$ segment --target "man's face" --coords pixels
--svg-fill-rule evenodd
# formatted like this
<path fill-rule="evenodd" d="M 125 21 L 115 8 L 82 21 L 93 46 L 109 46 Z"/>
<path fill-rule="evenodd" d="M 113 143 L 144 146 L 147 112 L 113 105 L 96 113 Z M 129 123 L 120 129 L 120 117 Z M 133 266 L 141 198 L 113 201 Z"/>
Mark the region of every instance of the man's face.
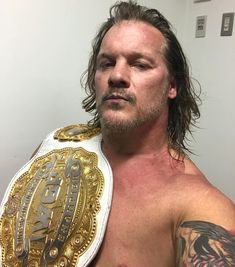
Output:
<path fill-rule="evenodd" d="M 128 129 L 140 126 L 146 123 L 156 122 L 163 115 L 167 121 L 168 107 L 167 100 L 176 97 L 176 89 L 173 81 L 170 81 L 168 71 L 163 57 L 164 43 L 164 37 L 157 29 L 147 23 L 134 21 L 124 21 L 113 26 L 106 34 L 102 42 L 100 50 L 97 59 L 97 67 L 95 77 L 96 99 L 97 110 L 99 114 L 101 125 L 114 130 Z"/>

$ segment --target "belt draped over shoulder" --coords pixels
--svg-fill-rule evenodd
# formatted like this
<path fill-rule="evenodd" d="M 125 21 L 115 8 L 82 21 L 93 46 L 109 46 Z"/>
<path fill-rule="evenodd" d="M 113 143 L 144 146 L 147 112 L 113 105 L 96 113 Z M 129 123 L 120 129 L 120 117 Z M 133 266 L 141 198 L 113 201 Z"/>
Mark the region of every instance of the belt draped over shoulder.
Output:
<path fill-rule="evenodd" d="M 85 124 L 69 126 L 52 132 L 43 142 L 35 156 L 17 173 L 11 182 L 5 195 L 1 207 L 1 214 L 0 224 L 1 266 L 28 267 L 59 266 L 84 267 L 88 265 L 96 255 L 103 239 L 111 205 L 113 185 L 112 171 L 108 162 L 101 150 L 101 142 L 102 138 L 99 129 L 91 129 Z"/>

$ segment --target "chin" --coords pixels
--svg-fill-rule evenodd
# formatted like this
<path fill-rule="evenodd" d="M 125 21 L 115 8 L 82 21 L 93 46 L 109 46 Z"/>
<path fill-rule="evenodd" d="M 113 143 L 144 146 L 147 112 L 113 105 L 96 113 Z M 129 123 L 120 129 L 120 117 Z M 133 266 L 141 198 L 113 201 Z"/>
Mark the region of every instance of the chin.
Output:
<path fill-rule="evenodd" d="M 112 116 L 112 117 L 105 116 L 100 119 L 102 129 L 109 132 L 111 134 L 118 134 L 125 133 L 129 131 L 133 130 L 143 125 L 146 121 L 142 121 L 139 117 L 133 117 L 135 118 L 128 116 L 128 118 L 127 118 L 123 116 Z"/>
<path fill-rule="evenodd" d="M 100 120 L 102 128 L 105 130 L 107 130 L 114 133 L 118 133 L 125 132 L 133 128 L 133 118 L 132 120 L 129 116 L 128 120 L 125 116 L 120 116 L 116 114 L 111 116 L 107 116 L 107 113 L 104 117 L 103 115 Z"/>

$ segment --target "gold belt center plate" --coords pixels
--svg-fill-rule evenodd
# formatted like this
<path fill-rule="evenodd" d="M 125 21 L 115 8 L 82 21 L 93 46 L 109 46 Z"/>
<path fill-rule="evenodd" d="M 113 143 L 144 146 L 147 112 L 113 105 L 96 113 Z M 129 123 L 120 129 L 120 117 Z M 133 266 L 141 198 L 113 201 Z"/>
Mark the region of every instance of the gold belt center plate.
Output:
<path fill-rule="evenodd" d="M 1 232 L 2 260 L 3 266 L 12 266 L 16 267 L 25 266 L 31 267 L 52 266 L 76 266 L 79 256 L 83 254 L 94 239 L 97 225 L 96 220 L 96 216 L 100 208 L 99 200 L 103 191 L 104 179 L 102 172 L 98 167 L 98 159 L 97 155 L 82 148 L 66 148 L 51 151 L 47 154 L 36 159 L 25 173 L 20 176 L 13 185 L 9 196 L 0 222 Z"/>

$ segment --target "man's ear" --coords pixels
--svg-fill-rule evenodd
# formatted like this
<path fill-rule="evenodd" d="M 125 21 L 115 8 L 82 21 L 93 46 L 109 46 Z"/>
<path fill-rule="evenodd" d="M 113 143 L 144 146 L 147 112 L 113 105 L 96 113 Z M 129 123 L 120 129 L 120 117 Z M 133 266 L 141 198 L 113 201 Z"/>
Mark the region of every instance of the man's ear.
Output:
<path fill-rule="evenodd" d="M 169 99 L 173 99 L 176 98 L 177 94 L 177 91 L 175 79 L 172 79 L 169 85 L 168 97 Z"/>

